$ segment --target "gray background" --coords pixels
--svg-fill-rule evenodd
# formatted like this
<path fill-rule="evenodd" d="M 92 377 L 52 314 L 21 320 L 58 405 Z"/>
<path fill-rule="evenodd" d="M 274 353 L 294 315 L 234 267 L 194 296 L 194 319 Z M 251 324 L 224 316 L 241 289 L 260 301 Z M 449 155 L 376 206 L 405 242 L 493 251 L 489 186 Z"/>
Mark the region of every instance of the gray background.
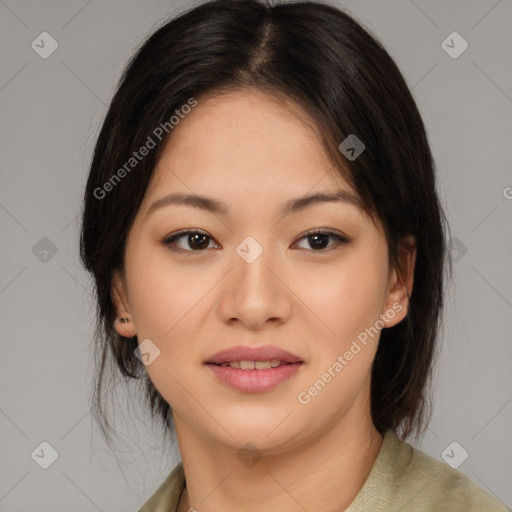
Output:
<path fill-rule="evenodd" d="M 94 142 L 121 71 L 137 44 L 166 18 L 179 12 L 191 2 L 116 0 L 30 1 L 0 0 L 0 72 L 1 152 L 0 222 L 2 237 L 0 273 L 0 307 L 2 338 L 2 359 L 0 409 L 1 450 L 0 511 L 108 511 L 137 510 L 180 459 L 175 446 L 164 447 L 143 408 L 120 401 L 118 409 L 131 411 L 118 422 L 119 446 L 115 454 L 108 450 L 88 410 L 92 374 L 91 343 L 94 310 L 91 298 L 91 283 L 78 261 L 79 209 Z M 459 469 L 511 507 L 512 503 L 512 383 L 511 360 L 512 274 L 510 267 L 512 248 L 512 180 L 510 147 L 512 138 L 511 1 L 354 0 L 340 3 L 378 36 L 398 64 L 413 91 L 426 124 L 439 173 L 439 187 L 451 226 L 455 259 L 455 282 L 449 290 L 441 356 L 435 374 L 435 409 L 428 433 L 417 446 L 438 459 L 454 440 L 470 454 Z M 455 30 L 470 44 L 467 50 L 455 60 L 446 53 L 440 43 Z M 30 455 L 44 440 L 58 452 L 58 459 L 47 469 L 42 469 Z M 58 42 L 58 50 L 43 60 L 30 45 L 45 30 Z M 43 237 L 50 239 L 58 252 L 41 253 L 49 244 Z M 453 457 L 460 457 L 461 449 L 456 446 Z"/>

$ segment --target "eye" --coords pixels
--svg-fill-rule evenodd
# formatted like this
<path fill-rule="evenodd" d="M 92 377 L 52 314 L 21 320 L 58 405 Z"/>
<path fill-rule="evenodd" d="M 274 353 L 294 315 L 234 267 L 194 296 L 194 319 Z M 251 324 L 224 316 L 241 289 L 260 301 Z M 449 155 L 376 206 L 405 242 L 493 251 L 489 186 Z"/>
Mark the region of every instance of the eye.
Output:
<path fill-rule="evenodd" d="M 205 233 L 198 230 L 183 230 L 168 237 L 161 242 L 165 245 L 170 247 L 174 250 L 180 250 L 190 252 L 201 252 L 201 250 L 208 248 L 208 240 L 213 240 L 210 236 Z M 176 242 L 185 238 L 186 236 L 185 242 L 192 250 L 181 247 L 176 248 Z"/>
<path fill-rule="evenodd" d="M 330 231 L 324 231 L 320 229 L 316 229 L 311 231 L 298 240 L 301 241 L 306 240 L 310 247 L 314 249 L 313 253 L 314 252 L 325 252 L 326 246 L 328 246 L 328 242 L 329 238 L 334 239 L 336 243 L 334 245 L 346 244 L 350 242 L 350 239 L 338 233 Z"/>
<path fill-rule="evenodd" d="M 169 247 L 173 250 L 189 252 L 201 252 L 209 247 L 209 241 L 214 241 L 211 237 L 202 231 L 196 230 L 182 230 L 164 239 L 161 244 Z M 306 240 L 314 252 L 325 252 L 326 247 L 333 247 L 328 245 L 329 238 L 333 239 L 336 243 L 334 245 L 348 244 L 350 239 L 338 233 L 330 231 L 326 231 L 318 229 L 311 231 L 299 239 L 299 241 Z M 188 248 L 180 247 L 177 242 L 184 241 Z"/>

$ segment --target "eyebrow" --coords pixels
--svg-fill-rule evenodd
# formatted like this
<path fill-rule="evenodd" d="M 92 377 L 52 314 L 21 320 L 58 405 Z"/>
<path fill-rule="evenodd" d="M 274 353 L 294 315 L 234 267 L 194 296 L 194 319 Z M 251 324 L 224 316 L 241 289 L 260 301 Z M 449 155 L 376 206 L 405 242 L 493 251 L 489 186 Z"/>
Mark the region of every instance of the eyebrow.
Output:
<path fill-rule="evenodd" d="M 165 196 L 152 203 L 146 213 L 146 217 L 156 210 L 171 205 L 185 205 L 197 208 L 216 214 L 227 216 L 229 215 L 229 209 L 226 203 L 210 197 L 194 194 L 174 193 Z M 290 213 L 294 213 L 316 204 L 332 202 L 339 202 L 353 205 L 359 209 L 363 209 L 359 198 L 346 190 L 338 190 L 331 193 L 324 192 L 308 195 L 290 200 L 283 205 L 280 212 L 283 216 Z"/>

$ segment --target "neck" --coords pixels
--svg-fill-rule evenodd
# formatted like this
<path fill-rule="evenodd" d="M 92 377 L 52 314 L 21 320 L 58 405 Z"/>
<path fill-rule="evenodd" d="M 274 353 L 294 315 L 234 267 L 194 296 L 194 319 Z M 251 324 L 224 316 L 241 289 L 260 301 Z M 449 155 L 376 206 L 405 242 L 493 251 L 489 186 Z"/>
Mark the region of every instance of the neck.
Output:
<path fill-rule="evenodd" d="M 275 510 L 286 512 L 320 512 L 345 510 L 355 497 L 365 482 L 381 447 L 383 439 L 369 418 L 363 423 L 344 418 L 327 431 L 320 432 L 317 436 L 278 453 L 262 453 L 261 459 L 246 459 L 246 465 L 242 464 L 237 450 L 206 438 L 184 423 L 178 415 L 174 417 L 187 486 L 180 502 L 179 512 L 185 512 L 192 508 L 200 512 L 211 512 L 221 510 L 228 512 L 242 509 L 248 512 Z"/>

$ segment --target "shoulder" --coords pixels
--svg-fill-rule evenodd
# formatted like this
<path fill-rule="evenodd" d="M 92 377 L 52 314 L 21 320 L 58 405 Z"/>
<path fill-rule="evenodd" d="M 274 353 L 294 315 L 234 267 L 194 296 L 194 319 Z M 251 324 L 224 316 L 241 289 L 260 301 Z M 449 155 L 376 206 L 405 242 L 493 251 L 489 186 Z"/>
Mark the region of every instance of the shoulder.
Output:
<path fill-rule="evenodd" d="M 411 458 L 409 469 L 410 473 L 403 474 L 402 480 L 405 487 L 414 488 L 414 480 L 421 480 L 424 484 L 424 488 L 418 489 L 417 502 L 423 504 L 426 511 L 430 510 L 459 512 L 480 512 L 489 511 L 503 512 L 508 511 L 506 506 L 480 486 L 469 479 L 466 475 L 443 462 L 434 458 L 420 450 L 412 447 L 408 442 Z"/>
<path fill-rule="evenodd" d="M 380 511 L 427 512 L 508 512 L 509 510 L 505 505 L 461 472 L 452 468 L 445 463 L 432 457 L 424 452 L 399 439 L 394 432 L 388 431 L 384 438 L 383 444 L 368 478 L 360 492 L 345 512 L 358 512 L 364 510 Z"/>
<path fill-rule="evenodd" d="M 180 498 L 186 484 L 182 462 L 179 462 L 163 482 L 145 503 L 141 507 L 137 512 L 175 512 L 177 511 Z"/>

